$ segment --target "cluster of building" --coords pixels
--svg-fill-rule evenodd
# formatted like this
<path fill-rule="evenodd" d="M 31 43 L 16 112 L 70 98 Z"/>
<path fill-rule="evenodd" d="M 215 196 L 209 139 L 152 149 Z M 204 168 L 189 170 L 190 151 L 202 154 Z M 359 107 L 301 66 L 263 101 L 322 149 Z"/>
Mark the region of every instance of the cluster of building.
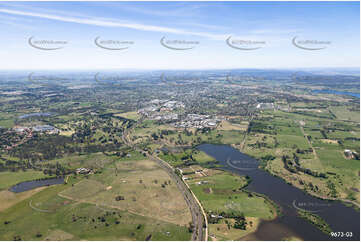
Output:
<path fill-rule="evenodd" d="M 75 172 L 78 174 L 92 174 L 93 172 L 93 170 L 88 168 L 77 168 Z"/>
<path fill-rule="evenodd" d="M 178 114 L 172 113 L 166 113 L 164 114 L 154 115 L 154 116 L 150 118 L 153 120 L 161 120 L 165 121 L 178 120 Z"/>
<path fill-rule="evenodd" d="M 6 146 L 5 148 L 6 150 L 10 150 L 13 148 L 25 143 L 33 137 L 33 133 L 36 132 L 51 134 L 58 134 L 60 131 L 54 127 L 49 125 L 36 125 L 38 126 L 30 127 L 14 126 L 13 131 L 17 132 L 16 133 L 24 135 L 23 138 L 15 138 L 10 146 Z"/>
<path fill-rule="evenodd" d="M 173 111 L 180 108 L 184 108 L 186 106 L 181 102 L 177 101 L 163 100 L 155 99 L 151 101 L 150 102 L 150 106 L 146 107 L 142 109 L 138 110 L 138 114 L 142 114 L 141 115 L 146 117 L 151 120 L 170 121 L 179 119 L 178 118 L 178 114 L 171 112 Z"/>
<path fill-rule="evenodd" d="M 348 149 L 345 149 L 344 152 L 344 154 L 347 159 L 354 159 L 359 156 L 358 155 L 357 153 L 352 151 Z"/>
<path fill-rule="evenodd" d="M 181 119 L 177 113 L 173 112 L 177 109 L 183 108 L 186 106 L 181 102 L 177 101 L 163 100 L 155 99 L 149 102 L 150 106 L 138 110 L 138 114 L 139 114 L 151 120 L 164 121 L 171 122 L 174 127 L 179 128 L 205 128 L 203 127 L 215 128 L 220 120 L 218 119 L 212 118 L 208 115 L 192 114 L 188 114 L 185 119 Z"/>
<path fill-rule="evenodd" d="M 257 109 L 264 110 L 270 110 L 275 109 L 275 107 L 273 103 L 258 103 L 256 107 Z"/>
<path fill-rule="evenodd" d="M 197 185 L 208 184 L 208 181 L 200 181 L 196 183 Z"/>
<path fill-rule="evenodd" d="M 14 127 L 14 131 L 18 133 L 27 133 L 38 132 L 52 134 L 56 134 L 60 132 L 59 129 L 56 128 L 52 126 L 48 125 L 35 125 L 37 126 L 29 127 L 24 127 L 18 126 Z"/>
<path fill-rule="evenodd" d="M 32 127 L 32 130 L 36 132 L 46 133 L 53 134 L 58 134 L 60 132 L 59 129 L 56 128 L 52 126 L 48 125 L 39 125 Z"/>
<path fill-rule="evenodd" d="M 149 106 L 139 110 L 138 111 L 139 114 L 142 114 L 146 116 L 149 115 L 149 112 L 159 112 L 170 111 L 168 112 L 175 110 L 175 109 L 184 108 L 185 106 L 182 102 L 178 101 L 164 100 L 155 99 L 149 102 L 150 105 Z"/>
<path fill-rule="evenodd" d="M 208 115 L 190 114 L 188 114 L 186 118 L 184 120 L 174 123 L 173 125 L 178 128 L 198 128 L 200 129 L 205 127 L 214 128 L 215 128 L 220 121 L 220 120 L 216 118 L 212 118 Z"/>

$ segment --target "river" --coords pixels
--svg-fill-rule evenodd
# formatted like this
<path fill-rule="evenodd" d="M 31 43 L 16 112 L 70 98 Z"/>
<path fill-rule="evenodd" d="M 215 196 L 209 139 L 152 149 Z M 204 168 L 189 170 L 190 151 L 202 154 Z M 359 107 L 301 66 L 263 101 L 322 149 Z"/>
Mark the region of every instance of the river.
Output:
<path fill-rule="evenodd" d="M 220 162 L 224 169 L 240 175 L 249 175 L 253 180 L 247 188 L 250 191 L 265 195 L 276 203 L 281 207 L 283 215 L 271 221 L 262 221 L 256 232 L 244 238 L 246 240 L 281 240 L 287 237 L 295 236 L 304 240 L 360 240 L 360 213 L 353 209 L 339 202 L 322 200 L 311 196 L 299 189 L 286 183 L 281 179 L 273 176 L 267 172 L 258 168 L 259 162 L 255 159 L 242 153 L 236 149 L 228 145 L 224 145 L 203 144 L 196 147 L 200 150 L 203 151 Z M 352 232 L 352 237 L 347 237 L 344 233 L 344 236 L 336 238 L 322 232 L 305 220 L 297 217 L 297 208 L 308 210 L 322 217 L 330 226 L 334 232 Z"/>

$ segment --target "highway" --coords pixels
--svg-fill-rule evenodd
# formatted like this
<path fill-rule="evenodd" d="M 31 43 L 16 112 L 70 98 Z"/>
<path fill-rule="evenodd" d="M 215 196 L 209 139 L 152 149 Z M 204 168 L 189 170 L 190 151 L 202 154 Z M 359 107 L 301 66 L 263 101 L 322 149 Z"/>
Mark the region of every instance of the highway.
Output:
<path fill-rule="evenodd" d="M 192 217 L 193 231 L 191 240 L 198 241 L 208 241 L 208 228 L 207 219 L 203 209 L 201 205 L 193 193 L 188 186 L 179 175 L 177 175 L 174 168 L 164 161 L 158 157 L 151 155 L 144 151 L 136 147 L 131 141 L 129 137 L 128 129 L 124 131 L 122 138 L 124 143 L 133 148 L 139 152 L 146 155 L 149 159 L 156 162 L 161 168 L 165 170 L 174 181 L 178 188 L 181 192 L 190 210 Z"/>

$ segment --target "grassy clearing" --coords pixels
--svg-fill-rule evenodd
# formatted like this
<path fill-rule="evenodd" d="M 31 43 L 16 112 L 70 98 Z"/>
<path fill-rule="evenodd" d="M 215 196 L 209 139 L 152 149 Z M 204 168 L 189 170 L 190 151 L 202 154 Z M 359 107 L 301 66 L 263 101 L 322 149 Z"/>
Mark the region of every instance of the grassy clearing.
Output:
<path fill-rule="evenodd" d="M 47 162 L 52 164 L 60 163 L 71 168 L 85 167 L 94 168 L 97 172 L 91 175 L 78 175 L 69 177 L 68 184 L 41 188 L 17 194 L 6 191 L 0 191 L 0 240 L 12 240 L 17 239 L 32 240 L 144 240 L 148 238 L 152 240 L 189 240 L 191 235 L 188 230 L 188 225 L 191 220 L 190 212 L 181 194 L 168 175 L 153 162 L 145 159 L 140 153 L 124 149 L 125 155 L 122 159 L 116 155 L 97 153 L 66 157 Z M 15 173 L 7 172 L 5 176 L 0 177 L 10 184 L 19 182 L 18 176 L 25 180 L 31 180 L 38 177 L 28 171 Z M 118 196 L 123 196 L 125 200 L 116 200 Z M 32 174 L 29 178 L 23 176 Z"/>
<path fill-rule="evenodd" d="M 55 159 L 48 162 L 54 164 L 58 163 L 70 168 L 75 169 L 75 168 L 84 167 L 96 169 L 102 169 L 104 166 L 113 162 L 118 158 L 114 156 L 107 156 L 102 153 L 98 152 L 100 153 L 93 153 L 81 155 L 75 155 L 67 156 L 59 159 Z"/>
<path fill-rule="evenodd" d="M 246 235 L 255 231 L 261 219 L 273 219 L 276 213 L 274 208 L 263 198 L 252 195 L 242 190 L 248 183 L 247 179 L 227 172 L 222 171 L 212 175 L 203 177 L 195 177 L 187 182 L 192 190 L 200 201 L 209 217 L 213 215 L 226 214 L 241 214 L 245 215 L 246 229 L 237 229 L 232 226 L 235 224 L 235 219 L 231 218 L 223 218 L 214 223 L 214 221 L 209 224 L 209 233 L 212 238 L 216 238 L 218 240 L 237 240 Z"/>
<path fill-rule="evenodd" d="M 360 116 L 359 112 L 352 111 L 348 109 L 350 107 L 346 106 L 333 106 L 330 108 L 332 112 L 336 115 L 338 119 L 343 120 L 347 120 L 356 122 L 360 122 Z"/>
<path fill-rule="evenodd" d="M 189 210 L 181 194 L 166 172 L 159 168 L 153 161 L 147 160 L 139 160 L 137 161 L 124 159 L 106 167 L 103 171 L 92 176 L 88 179 L 83 180 L 60 194 L 65 197 L 77 201 L 86 202 L 133 212 L 133 213 L 155 218 L 176 224 L 185 225 L 189 223 L 191 219 Z M 119 196 L 123 198 L 120 200 L 115 199 Z"/>
<path fill-rule="evenodd" d="M 0 119 L 0 127 L 8 128 L 12 128 L 14 125 L 14 120 L 12 119 Z"/>
<path fill-rule="evenodd" d="M 309 147 L 309 146 L 306 139 L 302 136 L 288 135 L 276 135 L 277 139 L 279 142 L 281 147 L 284 148 L 293 148 L 308 149 Z"/>
<path fill-rule="evenodd" d="M 189 163 L 194 164 L 198 164 L 205 167 L 211 164 L 213 165 L 218 162 L 212 157 L 209 156 L 205 153 L 196 149 L 186 149 L 181 152 L 160 152 L 159 157 L 166 161 L 174 167 L 183 167 L 188 164 L 189 166 Z"/>
<path fill-rule="evenodd" d="M 215 162 L 216 160 L 212 157 L 208 155 L 204 152 L 202 151 L 198 151 L 198 150 L 193 153 L 192 154 L 193 158 L 199 163 Z"/>
<path fill-rule="evenodd" d="M 103 184 L 97 181 L 89 179 L 83 179 L 72 187 L 60 193 L 61 196 L 70 198 L 71 199 L 79 201 L 86 201 L 96 195 L 100 192 L 102 191 L 106 191 L 106 186 Z"/>
<path fill-rule="evenodd" d="M 128 119 L 137 120 L 140 118 L 140 117 L 137 112 L 133 111 L 135 112 L 129 112 L 116 114 L 113 116 L 119 117 L 123 117 Z"/>
<path fill-rule="evenodd" d="M 239 124 L 233 124 L 227 121 L 222 121 L 217 128 L 217 130 L 225 130 L 223 131 L 235 130 L 246 131 L 246 130 L 248 126 L 244 124 L 243 125 Z"/>
<path fill-rule="evenodd" d="M 151 235 L 151 238 L 155 240 L 188 240 L 190 235 L 186 227 L 164 222 L 154 219 L 104 207 L 98 207 L 92 204 L 80 203 L 58 197 L 57 193 L 72 186 L 71 185 L 59 185 L 48 188 L 6 210 L 0 214 L 0 240 L 12 240 L 15 238 L 19 238 L 23 240 L 42 240 L 46 238 L 57 240 L 71 239 L 72 240 L 144 240 Z M 30 199 L 35 204 L 42 208 L 54 208 L 53 212 L 47 213 L 36 211 L 29 207 Z M 8 220 L 7 224 L 3 223 Z"/>
<path fill-rule="evenodd" d="M 247 217 L 256 217 L 266 219 L 271 219 L 274 217 L 273 208 L 267 205 L 263 198 L 252 196 L 248 196 L 248 194 L 240 190 L 247 184 L 246 178 L 223 172 L 212 176 L 196 178 L 188 182 L 192 190 L 203 205 L 207 212 L 211 211 L 216 213 L 238 211 L 243 213 Z M 202 181 L 203 182 L 208 182 L 205 184 L 197 184 Z"/>

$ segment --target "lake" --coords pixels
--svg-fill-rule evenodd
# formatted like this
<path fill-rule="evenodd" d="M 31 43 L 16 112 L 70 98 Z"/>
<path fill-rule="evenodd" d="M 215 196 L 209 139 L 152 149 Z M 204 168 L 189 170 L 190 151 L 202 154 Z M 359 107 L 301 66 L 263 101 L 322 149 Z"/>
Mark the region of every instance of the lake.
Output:
<path fill-rule="evenodd" d="M 330 89 L 326 90 L 314 90 L 311 92 L 316 93 L 322 93 L 329 94 L 344 95 L 351 96 L 355 97 L 360 98 L 360 93 L 345 92 L 333 90 L 329 90 Z"/>
<path fill-rule="evenodd" d="M 246 240 L 281 240 L 286 237 L 296 236 L 305 240 L 360 240 L 360 213 L 354 209 L 339 202 L 322 200 L 311 196 L 299 189 L 286 183 L 281 179 L 274 176 L 263 170 L 258 168 L 259 162 L 255 159 L 242 153 L 236 149 L 228 145 L 203 144 L 196 147 L 214 158 L 224 167 L 222 169 L 227 170 L 240 175 L 249 175 L 252 180 L 247 189 L 254 192 L 265 195 L 276 203 L 281 207 L 283 215 L 271 221 L 263 221 L 256 232 L 244 238 Z M 334 238 L 322 232 L 310 224 L 305 220 L 297 217 L 297 209 L 303 209 L 311 211 L 324 219 L 330 226 L 334 232 L 352 232 L 353 236 L 349 238 L 345 237 L 341 238 Z"/>
<path fill-rule="evenodd" d="M 49 178 L 51 179 L 38 180 L 28 181 L 19 183 L 13 186 L 8 190 L 12 192 L 18 193 L 34 189 L 38 187 L 49 186 L 51 185 L 62 184 L 64 183 L 64 178 Z"/>
<path fill-rule="evenodd" d="M 26 114 L 19 116 L 19 119 L 23 119 L 33 117 L 45 117 L 53 115 L 50 113 L 29 113 L 31 114 Z"/>

